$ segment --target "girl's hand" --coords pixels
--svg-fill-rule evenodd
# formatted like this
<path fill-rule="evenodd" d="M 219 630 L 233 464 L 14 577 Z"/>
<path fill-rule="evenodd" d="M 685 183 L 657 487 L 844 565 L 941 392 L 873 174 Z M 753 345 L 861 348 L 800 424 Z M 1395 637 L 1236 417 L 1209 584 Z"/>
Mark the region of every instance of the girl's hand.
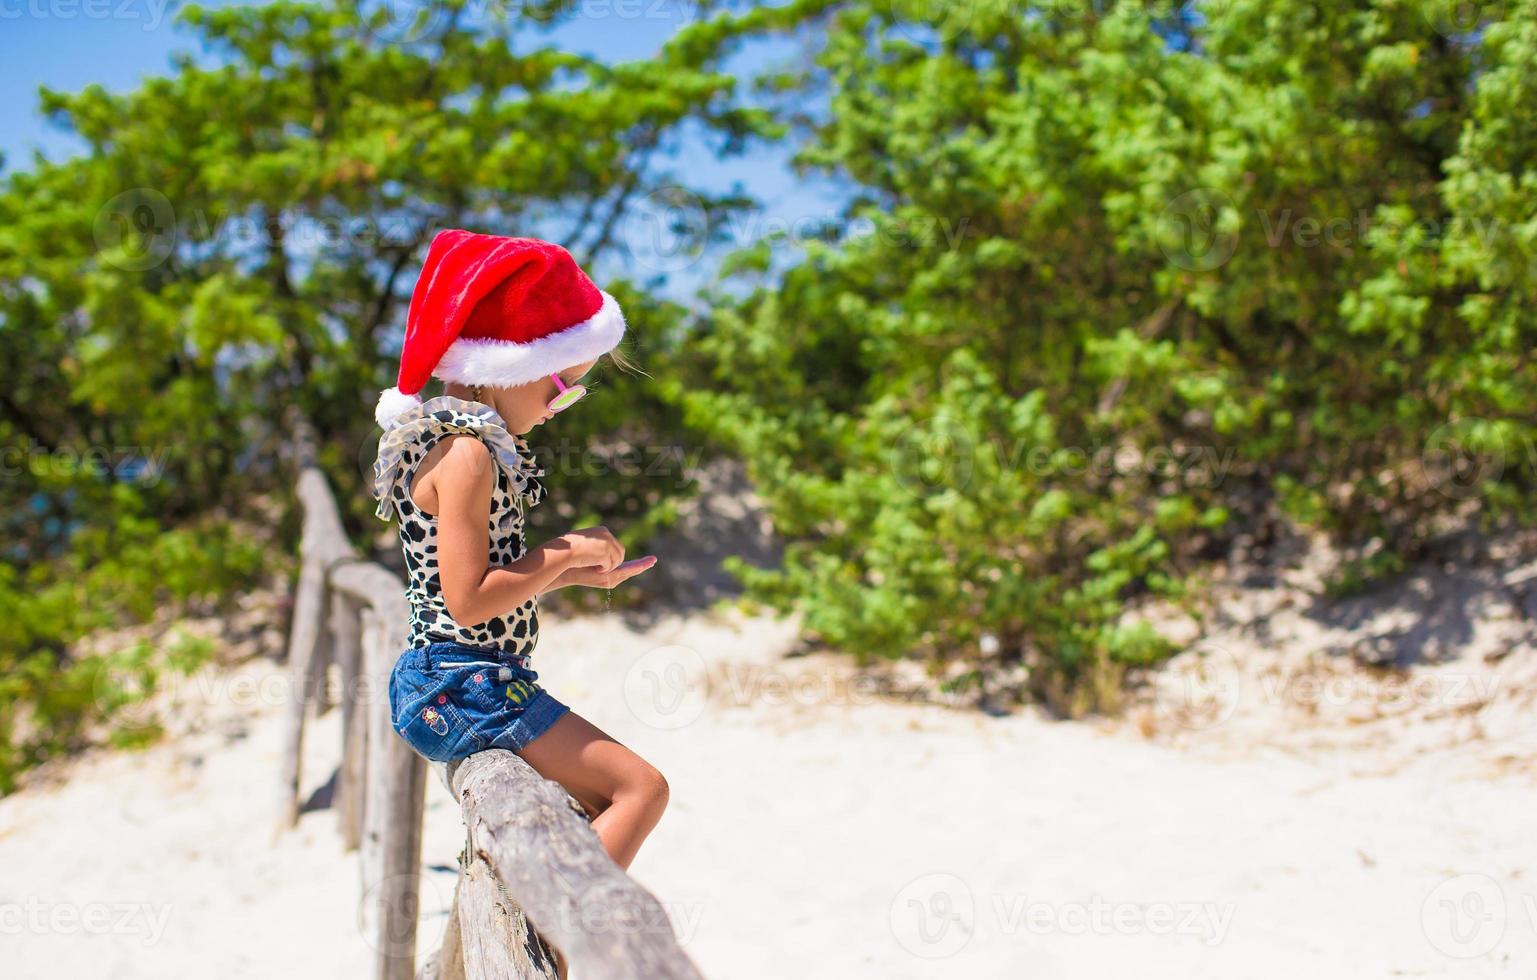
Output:
<path fill-rule="evenodd" d="M 605 569 L 613 569 L 624 561 L 624 548 L 604 524 L 568 532 L 559 538 L 570 550 L 569 566 L 573 568 L 594 566 Z"/>
<path fill-rule="evenodd" d="M 563 576 L 565 585 L 579 585 L 596 588 L 611 589 L 633 576 L 654 566 L 657 560 L 656 555 L 649 555 L 623 562 L 607 572 L 599 566 L 575 567 L 567 569 Z"/>

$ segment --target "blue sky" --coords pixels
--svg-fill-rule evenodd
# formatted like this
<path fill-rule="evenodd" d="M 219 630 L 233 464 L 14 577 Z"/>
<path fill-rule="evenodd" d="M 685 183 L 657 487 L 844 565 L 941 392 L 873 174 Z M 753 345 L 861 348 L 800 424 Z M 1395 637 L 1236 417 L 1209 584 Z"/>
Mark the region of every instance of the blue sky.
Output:
<path fill-rule="evenodd" d="M 37 111 L 39 87 L 73 92 L 96 82 L 113 91 L 130 90 L 146 77 L 170 73 L 172 52 L 188 52 L 200 59 L 208 57 L 191 33 L 174 25 L 175 5 L 165 0 L 0 0 L 0 136 L 5 172 L 29 169 L 35 150 L 54 160 L 80 151 L 80 142 L 49 124 Z M 732 241 L 737 244 L 771 226 L 830 218 L 836 215 L 842 195 L 831 182 L 801 180 L 789 170 L 783 150 L 765 150 L 720 162 L 704 146 L 693 146 L 672 164 L 690 184 L 718 192 L 738 186 L 763 203 L 763 209 L 734 226 Z M 580 14 L 564 23 L 549 39 L 565 47 L 619 62 L 652 54 L 692 14 L 690 0 L 580 0 Z M 730 66 L 740 74 L 792 55 L 794 49 L 789 42 L 773 42 L 745 47 Z M 682 294 L 700 283 L 705 268 L 670 277 L 668 293 Z M 225 6 L 232 0 L 207 0 L 203 6 Z"/>

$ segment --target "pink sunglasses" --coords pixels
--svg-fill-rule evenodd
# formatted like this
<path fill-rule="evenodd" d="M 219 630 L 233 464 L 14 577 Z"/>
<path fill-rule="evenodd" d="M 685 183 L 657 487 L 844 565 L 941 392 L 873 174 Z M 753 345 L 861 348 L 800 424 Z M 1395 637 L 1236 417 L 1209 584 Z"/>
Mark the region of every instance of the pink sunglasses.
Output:
<path fill-rule="evenodd" d="M 559 392 L 548 404 L 549 412 L 556 413 L 565 410 L 578 401 L 586 394 L 588 389 L 580 384 L 566 385 L 556 372 L 548 375 L 557 385 Z"/>

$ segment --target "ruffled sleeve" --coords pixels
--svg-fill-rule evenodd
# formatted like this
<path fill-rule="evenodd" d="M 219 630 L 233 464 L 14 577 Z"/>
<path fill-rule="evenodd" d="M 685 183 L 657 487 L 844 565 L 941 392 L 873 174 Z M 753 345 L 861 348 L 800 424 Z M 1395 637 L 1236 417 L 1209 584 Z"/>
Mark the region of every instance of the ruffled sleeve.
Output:
<path fill-rule="evenodd" d="M 405 450 L 427 437 L 458 433 L 474 434 L 488 446 L 512 479 L 515 490 L 526 506 L 537 504 L 545 497 L 545 489 L 537 477 L 545 475 L 538 466 L 526 441 L 521 436 L 506 430 L 504 420 L 488 405 L 444 395 L 430 399 L 400 415 L 381 437 L 374 467 L 373 493 L 377 501 L 376 516 L 387 521 L 395 514 L 393 490 L 406 474 Z"/>

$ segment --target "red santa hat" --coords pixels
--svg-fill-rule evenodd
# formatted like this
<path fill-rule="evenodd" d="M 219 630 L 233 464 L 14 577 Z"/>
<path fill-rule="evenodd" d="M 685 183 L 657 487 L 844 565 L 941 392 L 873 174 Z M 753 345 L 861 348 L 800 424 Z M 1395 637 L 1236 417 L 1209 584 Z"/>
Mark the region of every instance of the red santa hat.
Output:
<path fill-rule="evenodd" d="M 504 237 L 451 229 L 439 232 L 431 242 L 410 302 L 397 385 L 381 392 L 374 417 L 387 430 L 399 416 L 423 402 L 418 394 L 431 377 L 469 385 L 511 386 L 530 382 L 574 365 L 593 360 L 617 346 L 626 327 L 619 303 L 590 280 L 564 247 L 537 239 Z"/>

